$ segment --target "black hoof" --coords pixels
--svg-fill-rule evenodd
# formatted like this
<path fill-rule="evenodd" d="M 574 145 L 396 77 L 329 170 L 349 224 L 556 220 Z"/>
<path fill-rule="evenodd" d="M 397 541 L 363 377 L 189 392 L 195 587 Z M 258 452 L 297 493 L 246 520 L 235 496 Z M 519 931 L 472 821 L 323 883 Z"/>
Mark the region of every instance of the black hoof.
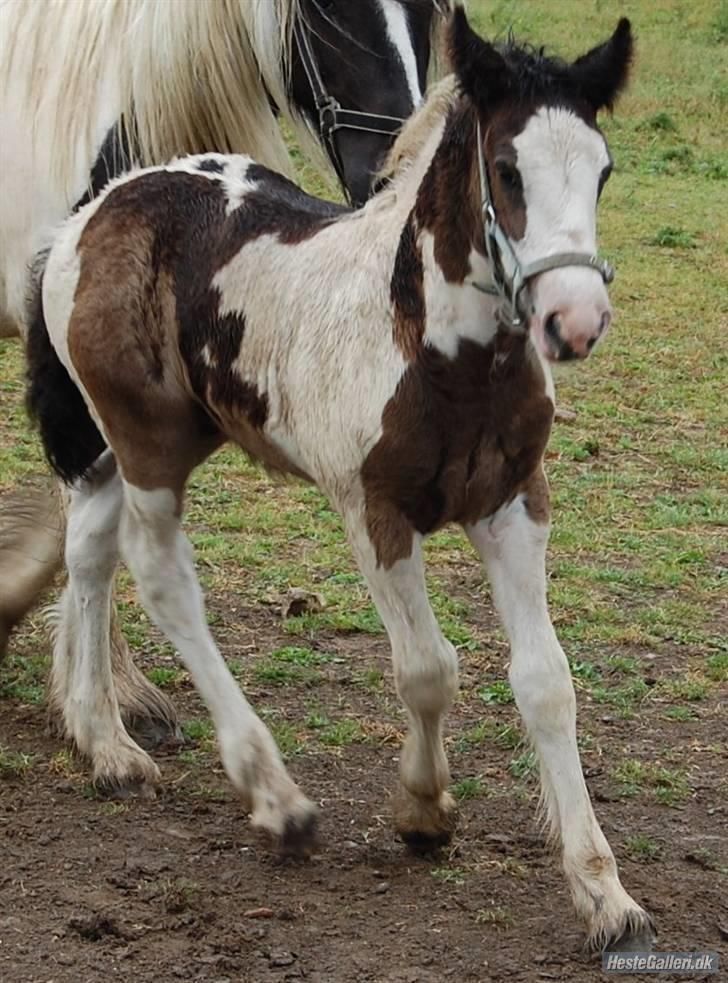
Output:
<path fill-rule="evenodd" d="M 134 741 L 145 751 L 155 751 L 165 746 L 176 749 L 181 747 L 187 742 L 177 722 L 161 719 L 156 719 L 148 717 L 134 717 L 127 724 L 125 721 L 127 731 Z"/>
<path fill-rule="evenodd" d="M 414 831 L 400 832 L 401 839 L 411 853 L 417 856 L 425 856 L 434 854 L 450 843 L 452 838 L 452 831 L 448 830 L 444 830 L 434 834 L 425 833 L 421 831 Z"/>
<path fill-rule="evenodd" d="M 156 798 L 155 788 L 148 781 L 132 779 L 123 782 L 102 778 L 94 781 L 94 788 L 97 794 L 101 797 L 119 801 L 123 801 L 131 799 L 152 800 Z"/>
<path fill-rule="evenodd" d="M 290 817 L 286 822 L 283 833 L 276 841 L 276 851 L 284 857 L 307 858 L 312 855 L 318 844 L 318 816 L 314 811 L 301 818 Z"/>
<path fill-rule="evenodd" d="M 646 921 L 641 919 L 638 924 L 628 924 L 624 931 L 616 938 L 609 941 L 603 951 L 610 952 L 651 952 L 656 936 L 653 922 L 648 916 Z"/>

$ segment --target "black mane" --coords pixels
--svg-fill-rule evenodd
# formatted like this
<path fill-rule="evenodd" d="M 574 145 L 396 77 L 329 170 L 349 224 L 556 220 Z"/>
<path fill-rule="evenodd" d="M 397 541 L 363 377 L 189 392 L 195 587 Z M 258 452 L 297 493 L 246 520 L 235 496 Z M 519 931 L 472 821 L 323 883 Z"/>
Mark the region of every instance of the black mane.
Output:
<path fill-rule="evenodd" d="M 579 97 L 579 87 L 573 76 L 570 65 L 561 58 L 547 54 L 544 46 L 537 47 L 527 42 L 519 42 L 510 33 L 507 40 L 495 46 L 506 62 L 512 74 L 514 85 L 511 92 L 524 102 L 546 99 L 550 101 L 563 99 L 572 100 Z"/>

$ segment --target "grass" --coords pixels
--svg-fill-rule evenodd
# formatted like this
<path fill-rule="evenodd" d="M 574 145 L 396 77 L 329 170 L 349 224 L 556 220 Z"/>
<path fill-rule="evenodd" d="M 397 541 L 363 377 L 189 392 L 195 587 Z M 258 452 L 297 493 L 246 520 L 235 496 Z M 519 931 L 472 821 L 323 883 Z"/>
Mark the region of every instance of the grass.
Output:
<path fill-rule="evenodd" d="M 624 797 L 634 797 L 646 792 L 650 792 L 655 801 L 662 805 L 673 807 L 679 806 L 691 796 L 692 792 L 687 775 L 680 769 L 672 769 L 649 763 L 644 763 L 634 759 L 626 759 L 618 764 L 613 770 L 613 776 L 619 784 L 620 792 Z"/>
<path fill-rule="evenodd" d="M 660 844 L 651 837 L 645 834 L 636 834 L 627 838 L 625 845 L 628 853 L 633 859 L 648 862 L 652 861 L 658 858 L 662 852 L 662 848 Z"/>
<path fill-rule="evenodd" d="M 4 747 L 0 744 L 0 779 L 24 778 L 33 766 L 34 760 L 33 756 L 26 754 Z"/>

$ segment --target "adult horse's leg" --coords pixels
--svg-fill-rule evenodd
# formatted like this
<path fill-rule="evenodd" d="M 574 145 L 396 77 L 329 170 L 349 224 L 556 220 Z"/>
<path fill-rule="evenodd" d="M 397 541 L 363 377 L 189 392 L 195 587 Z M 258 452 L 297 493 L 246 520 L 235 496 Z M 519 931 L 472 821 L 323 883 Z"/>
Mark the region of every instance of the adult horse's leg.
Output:
<path fill-rule="evenodd" d="M 410 728 L 400 757 L 400 788 L 394 802 L 394 819 L 397 832 L 416 853 L 430 850 L 449 841 L 456 822 L 456 805 L 447 791 L 450 775 L 442 740 L 442 720 L 457 691 L 458 663 L 454 647 L 443 637 L 427 598 L 420 536 L 414 535 L 410 557 L 398 560 L 388 569 L 378 563 L 362 513 L 357 509 L 344 512 L 350 542 L 390 639 L 397 690 L 408 711 Z"/>
<path fill-rule="evenodd" d="M 10 632 L 34 604 L 40 594 L 52 581 L 62 562 L 62 543 L 63 523 L 60 515 L 57 490 L 50 485 L 20 489 L 0 501 L 0 659 L 4 655 Z"/>
<path fill-rule="evenodd" d="M 122 549 L 148 612 L 178 650 L 214 720 L 223 764 L 251 814 L 252 824 L 273 836 L 285 850 L 298 853 L 307 851 L 314 840 L 317 811 L 288 775 L 272 736 L 245 699 L 216 646 L 206 623 L 202 593 L 194 568 L 191 547 L 180 526 L 176 495 L 169 489 L 145 491 L 125 482 L 125 503 L 122 517 L 121 540 Z"/>
<path fill-rule="evenodd" d="M 61 619 L 55 644 L 65 652 L 57 672 L 64 690 L 63 721 L 66 736 L 74 741 L 79 751 L 92 761 L 94 780 L 100 785 L 123 790 L 131 788 L 149 793 L 160 778 L 159 771 L 149 757 L 128 735 L 123 725 L 114 686 L 109 645 L 109 614 L 114 575 L 118 561 L 118 530 L 123 500 L 122 482 L 112 455 L 107 451 L 98 459 L 89 478 L 78 482 L 70 492 L 65 556 L 69 579 L 61 601 Z"/>
<path fill-rule="evenodd" d="M 546 601 L 545 555 L 548 538 L 546 478 L 538 478 L 525 496 L 520 496 L 489 519 L 465 529 L 483 559 L 492 587 L 494 602 L 503 621 L 511 646 L 510 680 L 515 699 L 540 762 L 543 803 L 552 834 L 562 843 L 564 868 L 577 912 L 586 922 L 589 946 L 598 951 L 617 941 L 622 948 L 637 944 L 649 948 L 653 929 L 648 915 L 625 891 L 620 882 L 614 856 L 594 814 L 582 771 L 576 740 L 576 701 L 568 664 L 551 624 Z"/>

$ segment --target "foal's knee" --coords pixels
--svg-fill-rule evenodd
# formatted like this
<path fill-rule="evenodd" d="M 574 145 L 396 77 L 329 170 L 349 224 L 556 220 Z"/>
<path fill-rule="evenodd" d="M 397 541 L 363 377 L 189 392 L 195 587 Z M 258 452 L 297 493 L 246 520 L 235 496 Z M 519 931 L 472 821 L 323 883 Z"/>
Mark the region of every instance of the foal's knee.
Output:
<path fill-rule="evenodd" d="M 411 652 L 401 659 L 395 659 L 396 669 L 396 684 L 398 692 L 405 704 L 412 713 L 424 717 L 438 717 L 447 710 L 456 696 L 458 685 L 458 661 L 454 646 L 443 638 L 427 652 Z"/>
<path fill-rule="evenodd" d="M 571 719 L 575 713 L 576 703 L 573 685 L 566 658 L 562 657 L 540 665 L 517 668 L 512 664 L 509 674 L 509 678 L 517 706 L 527 726 L 537 728 L 542 725 L 553 726 L 557 725 L 562 721 Z"/>

